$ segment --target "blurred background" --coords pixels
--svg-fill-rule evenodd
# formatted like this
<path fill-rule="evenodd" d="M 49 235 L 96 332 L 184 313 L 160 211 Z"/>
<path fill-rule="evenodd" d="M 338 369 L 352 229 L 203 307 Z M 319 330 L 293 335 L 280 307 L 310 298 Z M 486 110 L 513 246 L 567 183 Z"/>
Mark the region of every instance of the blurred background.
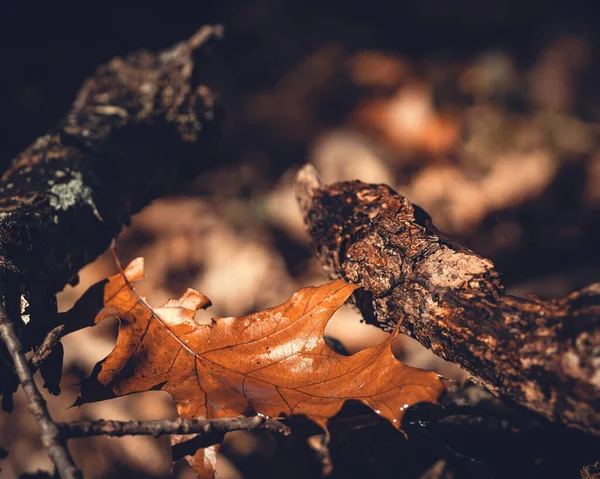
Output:
<path fill-rule="evenodd" d="M 144 255 L 148 277 L 139 288 L 156 306 L 192 287 L 206 294 L 214 304 L 205 317 L 241 315 L 280 303 L 301 287 L 326 281 L 311 253 L 292 191 L 293 175 L 307 160 L 315 164 L 324 182 L 352 179 L 389 184 L 429 212 L 439 229 L 496 263 L 511 293 L 556 298 L 600 279 L 600 70 L 597 8 L 593 2 L 528 0 L 496 2 L 425 0 L 419 2 L 276 0 L 240 0 L 151 7 L 111 7 L 106 2 L 83 7 L 3 5 L 0 20 L 0 167 L 4 169 L 19 151 L 61 119 L 82 82 L 100 64 L 138 48 L 163 49 L 189 36 L 204 23 L 223 23 L 227 35 L 206 58 L 205 80 L 220 96 L 225 112 L 221 137 L 215 150 L 219 165 L 139 213 L 117 243 L 123 263 Z M 66 352 L 62 396 L 49 398 L 55 419 L 157 419 L 176 414 L 167 394 L 154 392 L 71 409 L 79 381 L 113 348 L 117 322 L 72 334 L 63 340 Z M 170 469 L 167 438 L 95 439 L 72 441 L 72 451 L 86 478 L 168 477 Z M 295 448 L 278 445 L 268 438 L 242 433 L 229 437 L 219 468 L 219 477 L 312 477 L 314 467 Z M 51 468 L 19 391 L 14 414 L 0 414 L 0 446 L 11 452 L 0 464 L 2 479 Z M 381 341 L 385 334 L 360 322 L 358 314 L 348 307 L 338 313 L 326 331 L 352 353 Z M 408 338 L 399 338 L 394 350 L 406 363 L 437 371 L 461 384 L 467 376 L 456 367 L 441 362 Z M 60 309 L 67 309 L 91 284 L 116 272 L 109 254 L 82 270 L 80 285 L 67 288 L 59 297 Z M 368 473 L 388 477 L 372 463 L 337 468 L 338 477 L 356 477 Z M 420 476 L 440 462 L 434 456 L 409 467 L 401 477 L 464 477 L 468 476 Z M 542 452 L 530 460 L 531 471 L 546 471 L 560 466 Z M 493 468 L 471 471 L 474 477 L 502 477 Z M 175 470 L 176 478 L 192 477 L 185 467 Z M 297 465 L 284 470 L 284 461 Z"/>

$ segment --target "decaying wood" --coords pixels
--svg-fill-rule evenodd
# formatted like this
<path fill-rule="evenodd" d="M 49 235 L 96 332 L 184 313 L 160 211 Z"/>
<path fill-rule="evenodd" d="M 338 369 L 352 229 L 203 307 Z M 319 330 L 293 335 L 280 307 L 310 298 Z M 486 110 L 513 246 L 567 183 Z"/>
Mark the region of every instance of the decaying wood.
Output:
<path fill-rule="evenodd" d="M 440 357 L 459 365 L 472 374 L 475 380 L 495 394 L 535 411 L 551 421 L 559 422 L 600 435 L 600 284 L 595 284 L 561 299 L 545 301 L 533 297 L 521 298 L 505 295 L 500 276 L 492 262 L 451 241 L 435 228 L 426 212 L 387 186 L 367 184 L 357 181 L 320 185 L 315 169 L 308 165 L 297 176 L 296 193 L 315 252 L 324 268 L 333 279 L 338 277 L 364 286 L 362 292 L 355 293 L 357 305 L 367 321 L 389 332 L 400 322 L 401 331 L 413 337 Z"/>
<path fill-rule="evenodd" d="M 0 304 L 0 336 L 6 349 L 0 347 L 2 407 L 10 410 L 16 384 L 15 373 L 26 394 L 29 408 L 40 426 L 42 441 L 62 478 L 82 477 L 65 446 L 62 431 L 52 419 L 32 377 L 32 371 L 24 354 L 33 346 L 42 344 L 32 361 L 33 369 L 40 368 L 50 391 L 58 394 L 63 351 L 57 341 L 65 328 L 53 329 L 50 335 L 45 334 L 55 326 L 54 294 L 75 278 L 79 270 L 105 250 L 133 214 L 153 199 L 180 184 L 182 180 L 206 167 L 198 141 L 205 128 L 215 118 L 215 97 L 201 82 L 202 76 L 197 67 L 198 51 L 211 39 L 221 35 L 220 27 L 205 27 L 188 40 L 158 54 L 142 51 L 123 58 L 117 58 L 100 68 L 84 83 L 70 111 L 55 130 L 39 138 L 17 158 L 0 180 L 0 291 L 6 302 Z M 20 318 L 17 305 L 20 296 Z M 48 361 L 54 355 L 57 361 Z"/>
<path fill-rule="evenodd" d="M 0 274 L 18 276 L 20 284 L 39 283 L 51 294 L 61 290 L 77 273 L 79 269 L 103 252 L 133 214 L 153 199 L 173 188 L 207 165 L 198 140 L 215 117 L 215 97 L 202 82 L 203 76 L 197 67 L 198 54 L 207 41 L 221 34 L 220 27 L 204 27 L 190 39 L 160 53 L 141 51 L 124 58 L 116 58 L 98 69 L 82 86 L 70 111 L 55 130 L 39 138 L 19 156 L 0 180 Z"/>

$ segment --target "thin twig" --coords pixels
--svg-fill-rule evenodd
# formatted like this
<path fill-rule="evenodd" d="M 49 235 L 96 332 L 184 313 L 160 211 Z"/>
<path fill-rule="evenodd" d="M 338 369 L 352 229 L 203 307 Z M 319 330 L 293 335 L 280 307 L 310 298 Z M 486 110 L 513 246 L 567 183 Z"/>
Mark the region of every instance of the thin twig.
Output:
<path fill-rule="evenodd" d="M 59 427 L 53 420 L 47 408 L 45 400 L 41 395 L 34 381 L 20 341 L 15 332 L 14 327 L 2 304 L 0 304 L 0 337 L 4 342 L 13 361 L 17 375 L 27 398 L 29 410 L 38 422 L 41 433 L 41 440 L 62 479 L 80 479 L 82 475 L 75 464 L 67 448 Z"/>
<path fill-rule="evenodd" d="M 260 416 L 246 417 L 241 416 L 233 418 L 213 419 L 168 419 L 148 421 L 120 421 L 112 420 L 80 421 L 58 424 L 65 437 L 70 439 L 84 437 L 102 435 L 121 437 L 127 435 L 151 435 L 155 437 L 170 434 L 184 434 L 214 435 L 218 437 L 227 432 L 239 430 L 268 429 L 284 435 L 289 435 L 291 431 L 289 427 L 274 419 Z"/>
<path fill-rule="evenodd" d="M 222 39 L 224 32 L 224 27 L 221 25 L 206 25 L 199 30 L 190 38 L 185 42 L 190 49 L 197 49 L 204 45 L 209 41 L 213 39 L 220 40 Z"/>
<path fill-rule="evenodd" d="M 30 361 L 30 367 L 32 374 L 37 371 L 42 363 L 47 359 L 62 336 L 65 329 L 65 325 L 59 325 L 51 330 L 46 336 L 41 344 L 34 354 Z"/>

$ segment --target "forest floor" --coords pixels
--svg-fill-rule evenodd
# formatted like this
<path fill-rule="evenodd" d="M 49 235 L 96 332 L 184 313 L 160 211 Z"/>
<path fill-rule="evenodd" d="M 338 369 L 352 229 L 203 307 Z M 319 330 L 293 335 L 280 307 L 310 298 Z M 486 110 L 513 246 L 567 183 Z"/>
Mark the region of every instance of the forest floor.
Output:
<path fill-rule="evenodd" d="M 191 287 L 207 295 L 214 302 L 205 317 L 242 315 L 280 303 L 301 287 L 326 281 L 311 252 L 292 190 L 293 175 L 304 162 L 313 162 L 325 183 L 349 179 L 390 185 L 429 212 L 438 228 L 495 263 L 513 295 L 531 293 L 544 298 L 559 297 L 600 279 L 600 71 L 597 36 L 584 23 L 553 23 L 528 31 L 528 10 L 522 22 L 503 16 L 503 10 L 462 14 L 451 9 L 445 21 L 416 6 L 405 21 L 387 18 L 380 1 L 365 17 L 353 2 L 346 13 L 310 1 L 303 7 L 292 1 L 287 6 L 256 0 L 213 15 L 225 24 L 227 37 L 207 63 L 209 83 L 220 93 L 227 114 L 218 151 L 223 165 L 138 213 L 116 243 L 123 263 L 138 256 L 145 256 L 147 279 L 139 286 L 151 304 L 158 305 Z M 402 476 L 379 456 L 394 454 L 393 444 L 381 444 L 365 433 L 357 440 L 367 456 L 361 464 L 341 455 L 338 477 L 355 477 L 368 473 L 381 477 L 521 477 L 546 477 L 550 470 L 562 477 L 578 477 L 579 465 L 567 459 L 582 438 L 556 432 L 559 444 L 526 444 L 526 436 L 493 437 L 488 448 L 504 447 L 512 462 L 486 450 L 485 433 L 477 436 L 480 446 L 452 443 L 458 466 L 443 453 L 430 452 L 407 466 Z M 1 152 L 10 158 L 66 110 L 82 72 L 74 65 L 80 50 L 68 54 L 64 68 L 74 77 L 59 86 L 48 59 L 65 45 L 59 41 L 37 50 L 32 46 L 15 46 L 7 60 L 24 78 L 5 80 L 3 101 L 13 118 L 16 139 Z M 61 395 L 48 401 L 57 420 L 101 418 L 122 419 L 152 419 L 175 416 L 167 394 L 154 392 L 68 410 L 77 393 L 76 384 L 113 348 L 117 322 L 74 333 L 65 338 L 65 369 Z M 170 465 L 166 438 L 90 438 L 72 443 L 75 459 L 87 478 L 168 477 Z M 310 471 L 290 450 L 261 435 L 236 433 L 227 438 L 218 472 L 220 479 L 282 477 L 309 477 Z M 11 451 L 1 465 L 3 479 L 51 466 L 39 442 L 36 422 L 25 411 L 23 394 L 18 392 L 14 415 L 0 415 L 0 446 Z M 167 46 L 210 18 L 186 19 L 179 31 L 173 26 L 147 44 L 142 43 L 160 23 L 151 11 L 140 12 L 138 32 L 124 33 L 135 14 L 114 11 L 113 32 L 125 39 L 118 47 L 114 37 L 85 57 L 85 69 L 136 46 Z M 337 313 L 326 331 L 352 353 L 381 341 L 386 333 L 363 323 L 357 312 L 348 307 Z M 409 364 L 436 371 L 462 385 L 467 373 L 435 357 L 410 338 L 398 337 L 394 347 L 398 357 Z M 82 271 L 79 286 L 67 288 L 59 297 L 59 307 L 66 310 L 90 285 L 116 271 L 108 253 Z M 444 41 L 441 34 L 454 22 L 465 30 L 457 38 Z M 28 75 L 20 59 L 28 54 L 37 72 L 50 71 L 45 75 Z M 426 32 L 439 31 L 416 46 L 419 20 Z M 507 27 L 483 34 L 487 24 L 494 25 L 493 14 Z M 33 125 L 41 131 L 30 131 L 23 125 L 30 116 L 38 116 Z M 479 26 L 469 20 L 475 13 L 483 15 Z M 519 33 L 512 37 L 501 33 L 515 27 Z M 191 477 L 185 468 L 176 477 Z M 287 459 L 298 467 L 283 466 Z M 407 33 L 409 20 L 416 22 Z"/>

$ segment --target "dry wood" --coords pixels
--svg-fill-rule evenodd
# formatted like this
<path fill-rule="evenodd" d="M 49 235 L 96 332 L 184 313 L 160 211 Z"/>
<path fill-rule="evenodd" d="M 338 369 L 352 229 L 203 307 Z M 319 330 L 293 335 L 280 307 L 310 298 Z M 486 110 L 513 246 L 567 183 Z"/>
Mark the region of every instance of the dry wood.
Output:
<path fill-rule="evenodd" d="M 51 329 L 40 346 L 35 352 L 30 361 L 30 369 L 32 374 L 36 372 L 44 362 L 49 358 L 64 332 L 65 328 L 63 324 Z"/>
<path fill-rule="evenodd" d="M 321 185 L 314 169 L 309 165 L 297 175 L 296 193 L 315 252 L 329 276 L 360 284 L 365 289 L 354 294 L 356 302 L 367 321 L 389 332 L 401 321 L 401 331 L 413 337 L 442 358 L 458 364 L 472 374 L 475 380 L 497 395 L 533 410 L 545 418 L 600 435 L 600 284 L 595 284 L 561 299 L 545 301 L 533 297 L 521 298 L 505 295 L 500 276 L 492 262 L 451 241 L 435 228 L 426 212 L 387 186 L 366 184 L 358 181 Z"/>
<path fill-rule="evenodd" d="M 77 438 L 101 435 L 119 437 L 127 435 L 151 435 L 155 437 L 170 434 L 179 434 L 184 435 L 195 434 L 207 436 L 213 436 L 215 440 L 214 444 L 220 442 L 223 434 L 233 431 L 242 430 L 267 429 L 285 435 L 289 435 L 291 431 L 289 427 L 274 419 L 261 416 L 241 417 L 214 419 L 166 419 L 150 421 L 120 421 L 110 420 L 82 421 L 57 424 L 67 438 Z"/>
<path fill-rule="evenodd" d="M 105 250 L 134 213 L 158 196 L 170 190 L 206 166 L 198 141 L 203 130 L 215 118 L 215 97 L 201 82 L 202 76 L 197 67 L 198 53 L 208 40 L 221 36 L 221 27 L 204 27 L 189 39 L 168 50 L 157 53 L 141 51 L 124 58 L 116 58 L 100 68 L 84 83 L 70 111 L 55 130 L 39 138 L 17 158 L 0 180 L 0 290 L 9 303 L 0 306 L 0 337 L 7 348 L 2 357 L 2 407 L 10 410 L 16 382 L 7 355 L 12 361 L 16 375 L 26 394 L 29 408 L 40 426 L 42 441 L 61 476 L 66 479 L 81 476 L 66 448 L 61 430 L 52 419 L 34 381 L 25 353 L 33 346 L 42 344 L 32 360 L 33 371 L 39 367 L 53 380 L 47 382 L 50 392 L 58 393 L 62 355 L 60 350 L 56 367 L 46 363 L 55 351 L 64 328 L 49 330 L 55 326 L 54 294 L 75 278 L 79 270 Z M 11 320 L 19 316 L 15 303 L 21 295 L 23 322 Z M 4 306 L 10 306 L 9 315 L 4 310 Z"/>
<path fill-rule="evenodd" d="M 50 294 L 61 290 L 84 266 L 105 250 L 134 213 L 155 198 L 172 189 L 207 166 L 198 140 L 215 117 L 215 97 L 202 82 L 203 76 L 197 65 L 198 56 L 209 39 L 222 35 L 220 27 L 204 27 L 192 37 L 170 49 L 157 53 L 141 51 L 124 58 L 116 58 L 99 68 L 82 86 L 71 109 L 55 130 L 39 138 L 17 158 L 0 180 L 0 276 L 16 275 L 20 284 L 35 283 Z"/>
<path fill-rule="evenodd" d="M 53 420 L 48 410 L 47 406 L 36 385 L 31 372 L 20 341 L 16 335 L 13 323 L 0 303 L 0 337 L 6 346 L 9 354 L 13 361 L 16 373 L 25 393 L 30 412 L 38 422 L 41 440 L 62 479 L 78 479 L 82 477 L 81 473 L 75 464 L 66 446 L 64 438 L 59 427 Z"/>

